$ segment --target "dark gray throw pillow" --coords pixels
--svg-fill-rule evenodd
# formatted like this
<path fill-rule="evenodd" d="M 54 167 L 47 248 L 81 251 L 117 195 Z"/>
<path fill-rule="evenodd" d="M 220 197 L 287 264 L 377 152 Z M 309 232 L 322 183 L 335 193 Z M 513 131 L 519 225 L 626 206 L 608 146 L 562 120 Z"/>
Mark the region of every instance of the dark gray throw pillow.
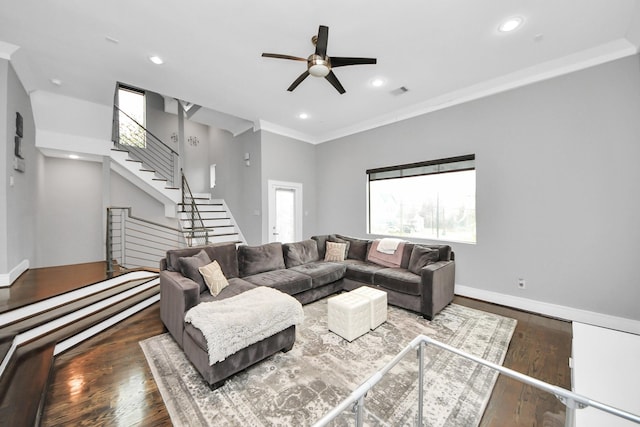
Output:
<path fill-rule="evenodd" d="M 192 280 L 200 285 L 200 293 L 207 289 L 208 289 L 202 275 L 198 269 L 203 266 L 210 264 L 212 262 L 207 253 L 203 249 L 195 255 L 190 257 L 182 257 L 178 258 L 178 265 L 180 266 L 180 270 L 183 276 Z"/>
<path fill-rule="evenodd" d="M 412 251 L 408 266 L 408 270 L 415 274 L 420 275 L 422 268 L 426 266 L 439 260 L 439 251 L 435 249 L 428 248 L 417 245 L 415 245 Z"/>
<path fill-rule="evenodd" d="M 336 235 L 337 239 L 341 239 L 349 244 L 347 250 L 347 254 L 346 258 L 359 260 L 366 261 L 369 248 L 370 241 L 362 239 L 354 238 L 342 235 Z"/>

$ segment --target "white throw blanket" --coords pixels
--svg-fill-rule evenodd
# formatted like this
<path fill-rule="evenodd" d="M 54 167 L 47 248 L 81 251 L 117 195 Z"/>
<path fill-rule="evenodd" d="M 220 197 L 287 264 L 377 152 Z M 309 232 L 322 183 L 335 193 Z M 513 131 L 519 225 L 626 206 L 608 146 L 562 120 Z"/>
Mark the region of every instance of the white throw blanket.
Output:
<path fill-rule="evenodd" d="M 189 310 L 185 316 L 185 321 L 190 323 L 202 332 L 207 342 L 210 366 L 222 360 L 248 346 L 273 335 L 293 325 L 301 324 L 304 319 L 302 305 L 294 298 L 275 289 L 261 286 L 224 300 L 201 303 Z"/>
<path fill-rule="evenodd" d="M 404 240 L 396 238 L 382 238 L 379 242 L 377 249 L 378 252 L 380 252 L 391 255 L 396 251 L 398 246 Z"/>

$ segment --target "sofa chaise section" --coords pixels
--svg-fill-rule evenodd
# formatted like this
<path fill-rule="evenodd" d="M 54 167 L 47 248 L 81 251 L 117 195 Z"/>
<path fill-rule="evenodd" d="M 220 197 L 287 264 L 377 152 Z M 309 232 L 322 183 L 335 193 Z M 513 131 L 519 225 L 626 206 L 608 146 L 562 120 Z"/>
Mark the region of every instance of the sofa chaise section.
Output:
<path fill-rule="evenodd" d="M 364 285 L 387 292 L 389 304 L 417 312 L 430 320 L 454 299 L 455 271 L 454 253 L 449 245 L 426 245 L 404 242 L 400 264 L 396 267 L 383 266 L 370 261 L 367 254 L 372 250 L 373 241 L 336 234 L 311 237 L 317 242 L 320 258 L 324 256 L 327 241 L 344 242 L 348 245 L 346 258 L 343 262 L 346 267 L 343 283 L 343 289 L 349 291 Z M 411 266 L 412 256 L 417 260 L 424 260 L 424 265 L 415 262 Z"/>

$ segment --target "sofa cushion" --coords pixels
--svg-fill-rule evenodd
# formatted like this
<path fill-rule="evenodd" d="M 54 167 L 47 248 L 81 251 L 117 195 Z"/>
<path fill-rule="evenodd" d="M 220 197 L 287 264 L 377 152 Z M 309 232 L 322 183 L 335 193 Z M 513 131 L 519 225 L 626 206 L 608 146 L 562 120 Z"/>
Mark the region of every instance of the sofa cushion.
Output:
<path fill-rule="evenodd" d="M 312 288 L 312 281 L 310 276 L 301 273 L 290 269 L 282 269 L 280 270 L 273 270 L 245 277 L 244 280 L 258 286 L 266 286 L 274 288 L 290 295 L 293 295 L 308 290 Z"/>
<path fill-rule="evenodd" d="M 238 248 L 238 261 L 240 277 L 244 277 L 274 270 L 285 269 L 285 265 L 283 255 L 282 244 L 277 242 L 256 246 L 251 246 L 243 245 Z"/>
<path fill-rule="evenodd" d="M 421 295 L 421 276 L 415 274 L 403 268 L 385 268 L 375 272 L 373 280 L 373 284 L 387 289 L 407 294 L 416 295 Z"/>
<path fill-rule="evenodd" d="M 414 244 L 415 243 L 405 242 L 405 244 L 401 262 L 400 267 L 407 269 L 408 269 L 408 267 L 413 248 L 416 245 Z"/>
<path fill-rule="evenodd" d="M 373 284 L 374 274 L 378 271 L 385 268 L 385 267 L 379 265 L 356 260 L 349 260 L 345 263 L 346 267 L 345 277 L 352 280 L 359 281 L 368 284 Z"/>
<path fill-rule="evenodd" d="M 315 240 L 310 239 L 299 242 L 283 244 L 282 246 L 284 259 L 286 267 L 289 268 L 295 267 L 306 263 L 318 261 L 320 259 L 318 253 L 318 247 Z"/>
<path fill-rule="evenodd" d="M 310 276 L 312 280 L 312 288 L 316 288 L 336 281 L 343 277 L 347 268 L 345 264 L 319 261 L 304 264 L 296 267 L 291 268 L 291 270 Z"/>
<path fill-rule="evenodd" d="M 212 262 L 204 266 L 198 268 L 199 271 L 202 275 L 204 279 L 206 285 L 210 292 L 212 296 L 217 296 L 221 290 L 228 286 L 228 282 L 221 269 L 217 261 L 215 260 Z"/>
<path fill-rule="evenodd" d="M 415 245 L 412 252 L 408 266 L 408 270 L 413 273 L 417 275 L 421 274 L 420 270 L 424 267 L 439 260 L 439 250 L 425 247 L 419 245 Z"/>
<path fill-rule="evenodd" d="M 167 251 L 166 256 L 166 268 L 170 271 L 181 271 L 177 260 L 181 257 L 187 257 L 195 255 L 201 250 L 205 251 L 211 260 L 216 260 L 220 266 L 224 275 L 227 279 L 231 278 L 238 277 L 238 263 L 235 243 L 218 243 L 204 246 L 175 249 Z"/>
<path fill-rule="evenodd" d="M 325 255 L 326 246 L 326 242 L 330 237 L 330 235 L 318 235 L 316 236 L 312 236 L 311 239 L 316 241 L 318 250 L 319 258 L 320 259 L 324 259 Z"/>
<path fill-rule="evenodd" d="M 207 287 L 203 277 L 199 270 L 199 268 L 211 263 L 211 260 L 205 251 L 201 249 L 198 253 L 192 256 L 178 258 L 178 264 L 180 267 L 180 271 L 182 275 L 196 282 L 199 286 L 199 292 L 201 293 L 207 289 Z"/>
<path fill-rule="evenodd" d="M 347 258 L 365 261 L 368 251 L 371 242 L 368 240 L 349 237 L 337 234 L 336 237 L 344 240 L 349 242 L 350 244 Z"/>
<path fill-rule="evenodd" d="M 205 292 L 200 295 L 200 302 L 205 302 L 217 300 L 224 299 L 237 295 L 248 290 L 256 288 L 256 285 L 250 283 L 243 279 L 237 278 L 228 279 L 228 286 L 223 289 L 218 295 L 214 297 L 209 292 Z"/>
<path fill-rule="evenodd" d="M 339 262 L 344 260 L 346 255 L 346 243 L 339 243 L 330 241 L 326 241 L 326 249 L 324 259 L 324 261 L 331 262 Z"/>

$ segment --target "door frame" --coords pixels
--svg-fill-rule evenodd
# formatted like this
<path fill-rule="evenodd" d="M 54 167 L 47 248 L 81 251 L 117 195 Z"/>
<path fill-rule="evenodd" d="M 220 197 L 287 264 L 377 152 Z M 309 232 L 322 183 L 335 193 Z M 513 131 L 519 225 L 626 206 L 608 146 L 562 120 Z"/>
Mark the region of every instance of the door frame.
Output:
<path fill-rule="evenodd" d="M 294 216 L 295 220 L 295 237 L 294 241 L 301 241 L 303 234 L 303 184 L 301 183 L 272 180 L 268 180 L 268 219 L 267 242 L 279 241 L 277 239 L 273 239 L 273 232 L 276 222 L 275 194 L 277 189 L 293 190 L 294 194 L 295 212 Z"/>

